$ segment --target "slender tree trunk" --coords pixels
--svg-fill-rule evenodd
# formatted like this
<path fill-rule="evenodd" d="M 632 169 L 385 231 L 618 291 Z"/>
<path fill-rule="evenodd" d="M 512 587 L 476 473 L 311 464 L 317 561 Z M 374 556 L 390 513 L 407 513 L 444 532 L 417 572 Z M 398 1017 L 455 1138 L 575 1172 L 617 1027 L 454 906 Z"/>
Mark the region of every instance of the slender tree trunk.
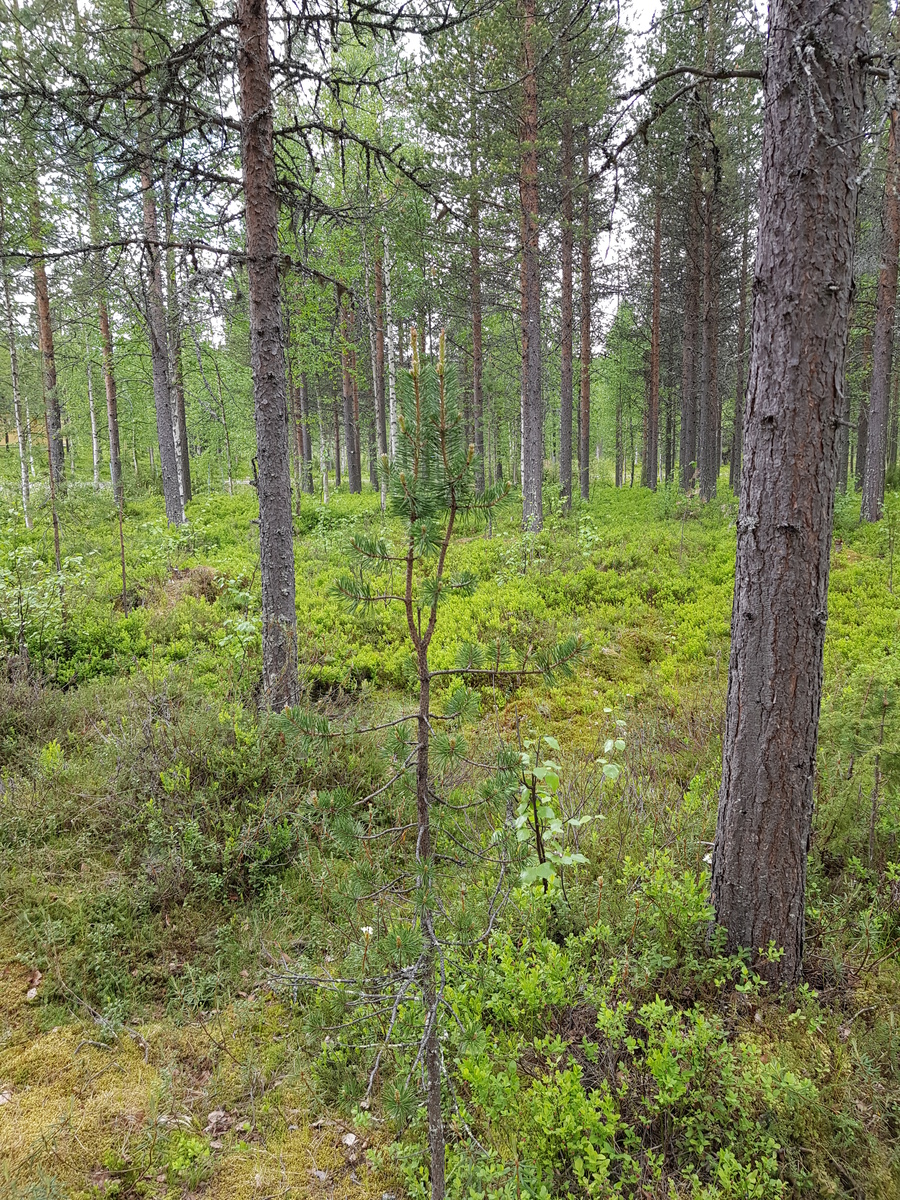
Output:
<path fill-rule="evenodd" d="M 386 345 L 389 410 L 388 428 L 389 432 L 389 454 L 392 462 L 396 453 L 397 433 L 396 366 L 392 296 L 390 242 L 385 234 L 384 240 L 385 323 L 386 327 Z"/>
<path fill-rule="evenodd" d="M 802 967 L 806 866 L 810 835 L 837 459 L 836 443 L 853 286 L 853 253 L 864 119 L 868 0 L 773 0 L 769 22 L 752 347 L 744 426 L 744 451 L 722 780 L 712 872 L 712 900 L 730 950 L 747 947 L 759 972 L 774 983 L 794 983 Z M 779 959 L 759 956 L 771 945 L 784 951 Z"/>
<path fill-rule="evenodd" d="M 38 329 L 49 443 L 48 448 L 50 468 L 55 484 L 59 487 L 65 484 L 65 457 L 52 325 L 47 275 L 43 259 L 35 256 L 33 271 Z M 30 220 L 29 249 L 33 255 L 42 255 L 44 250 L 41 209 L 38 194 L 39 182 L 35 171 L 29 208 Z"/>
<path fill-rule="evenodd" d="M 85 329 L 85 361 L 92 448 L 93 484 L 95 491 L 100 488 L 100 468 L 101 456 L 99 435 L 93 390 L 93 376 L 91 356 L 89 342 L 86 327 Z"/>
<path fill-rule="evenodd" d="M 862 492 L 864 483 L 866 463 L 868 454 L 869 404 L 872 374 L 872 333 L 867 328 L 862 339 L 862 349 L 864 384 L 860 398 L 857 425 L 857 433 L 855 467 L 855 476 L 856 490 Z"/>
<path fill-rule="evenodd" d="M 470 288 L 473 348 L 472 369 L 473 439 L 475 450 L 475 485 L 478 495 L 485 492 L 485 455 L 483 393 L 482 389 L 483 369 L 482 291 L 481 276 L 480 200 L 478 189 L 477 128 L 474 104 L 472 110 L 472 139 L 470 143 L 470 185 L 472 190 L 470 202 Z"/>
<path fill-rule="evenodd" d="M 333 414 L 335 445 L 335 486 L 338 490 L 341 485 L 341 456 L 340 433 L 340 419 L 336 397 L 333 402 Z"/>
<path fill-rule="evenodd" d="M 143 84 L 143 55 L 139 40 L 139 27 L 135 0 L 129 0 L 129 10 L 133 36 L 133 66 L 135 73 L 134 91 L 138 102 L 138 135 L 141 167 L 140 178 L 142 196 L 147 316 L 163 491 L 168 522 L 179 526 L 185 520 L 174 434 L 168 354 L 168 332 L 163 290 L 162 255 L 159 235 L 155 186 L 151 173 L 152 163 L 148 130 L 149 108 Z"/>
<path fill-rule="evenodd" d="M 567 42 L 563 56 L 563 75 L 564 111 L 562 123 L 562 172 L 561 285 L 560 414 L 560 442 L 559 475 L 560 491 L 564 510 L 570 511 L 572 501 L 573 360 L 573 270 L 574 248 L 574 137 L 570 97 L 571 75 L 571 53 Z"/>
<path fill-rule="evenodd" d="M 341 358 L 344 435 L 349 491 L 354 494 L 361 492 L 361 472 L 358 457 L 358 430 L 355 416 L 354 393 L 351 366 L 351 336 L 352 314 L 345 293 L 342 292 L 340 298 L 342 333 Z"/>
<path fill-rule="evenodd" d="M 106 400 L 110 457 L 110 479 L 116 502 L 120 509 L 124 502 L 124 498 L 116 381 L 115 377 L 113 343 L 109 317 L 104 264 L 101 251 L 96 249 L 93 256 L 93 275 L 101 340 L 103 372 Z M 93 166 L 88 164 L 88 207 L 91 236 L 94 246 L 99 246 L 101 235 L 100 220 Z"/>
<path fill-rule="evenodd" d="M 375 325 L 374 336 L 374 383 L 377 430 L 377 445 L 379 457 L 387 456 L 389 447 L 387 409 L 385 389 L 385 322 L 384 289 L 384 267 L 382 255 L 379 250 L 374 259 L 374 289 L 375 293 L 374 308 Z"/>
<path fill-rule="evenodd" d="M 273 109 L 270 82 L 267 0 L 237 0 L 238 64 L 240 94 L 241 156 L 246 215 L 251 351 L 257 445 L 259 464 L 260 556 L 262 590 L 263 702 L 274 709 L 295 703 L 298 697 L 297 630 L 286 385 L 286 368 L 279 285 L 278 203 L 273 144 Z"/>
<path fill-rule="evenodd" d="M 897 108 L 890 111 L 882 233 L 882 258 L 878 284 L 872 363 L 872 373 L 861 513 L 863 521 L 875 521 L 881 518 L 884 499 L 885 471 L 893 357 L 893 335 L 898 283 L 898 256 L 900 252 L 900 189 L 898 185 Z"/>
<path fill-rule="evenodd" d="M 30 487 L 27 460 L 27 449 L 25 429 L 23 425 L 15 319 L 7 264 L 4 259 L 1 268 L 6 322 L 14 416 L 20 465 L 20 486 L 24 521 L 27 529 L 32 529 L 32 519 L 30 513 Z M 0 198 L 0 228 L 5 227 L 5 215 L 3 211 L 2 198 Z"/>
<path fill-rule="evenodd" d="M 749 228 L 748 213 L 745 207 L 742 235 L 741 268 L 739 285 L 735 409 L 730 468 L 730 486 L 735 493 L 739 491 L 741 474 L 743 405 L 744 400 L 746 345 L 746 308 L 749 256 Z"/>
<path fill-rule="evenodd" d="M 175 252 L 173 244 L 175 234 L 174 221 L 174 208 L 171 192 L 168 163 L 166 163 L 164 179 L 164 208 L 167 245 L 166 252 L 167 333 L 170 379 L 172 389 L 173 428 L 183 500 L 187 504 L 193 497 L 191 476 L 182 354 L 183 350 L 181 302 L 179 293 Z"/>
<path fill-rule="evenodd" d="M 890 429 L 888 459 L 888 465 L 892 471 L 896 470 L 898 459 L 898 434 L 900 434 L 900 372 L 895 372 L 893 386 L 893 398 L 891 408 Z"/>
<path fill-rule="evenodd" d="M 540 253 L 538 227 L 539 201 L 539 173 L 538 150 L 539 118 L 537 76 L 537 55 L 535 41 L 536 0 L 523 0 L 524 18 L 522 51 L 523 57 L 523 97 L 521 118 L 520 171 L 520 193 L 522 238 L 521 301 L 522 376 L 523 528 L 537 532 L 542 528 L 543 424 L 541 381 Z"/>
<path fill-rule="evenodd" d="M 579 465 L 581 499 L 588 500 L 590 495 L 590 379 L 592 355 L 591 337 L 592 319 L 592 245 L 590 211 L 589 158 L 589 139 L 586 129 L 582 151 L 583 187 L 581 237 L 580 351 L 580 420 L 579 424 L 580 442 Z"/>
<path fill-rule="evenodd" d="M 326 446 L 326 430 L 321 393 L 321 385 L 316 387 L 317 414 L 319 430 L 319 465 L 322 484 L 322 494 L 323 504 L 327 504 L 329 499 L 327 451 Z"/>
<path fill-rule="evenodd" d="M 228 490 L 230 495 L 234 495 L 233 478 L 233 463 L 226 409 L 223 396 L 221 377 L 217 370 L 217 391 L 225 445 Z M 199 345 L 198 347 L 198 359 L 199 357 Z"/>
<path fill-rule="evenodd" d="M 314 491 L 312 457 L 312 441 L 310 424 L 309 386 L 306 372 L 301 372 L 300 402 L 300 423 L 299 432 L 302 467 L 301 486 L 306 493 L 312 495 Z"/>
<path fill-rule="evenodd" d="M 703 264 L 701 340 L 701 352 L 698 468 L 701 500 L 710 501 L 716 494 L 719 462 L 718 447 L 719 414 L 717 375 L 718 305 L 717 186 L 715 183 L 704 199 Z"/>
<path fill-rule="evenodd" d="M 695 147 L 692 152 L 692 169 L 688 192 L 685 278 L 683 307 L 684 315 L 682 354 L 680 464 L 680 483 L 682 491 L 689 492 L 695 484 L 697 457 L 697 405 L 698 357 L 700 322 L 700 305 L 702 241 L 700 227 L 700 208 L 702 191 L 699 158 Z"/>
<path fill-rule="evenodd" d="M 647 485 L 652 490 L 656 491 L 658 480 L 659 439 L 660 379 L 661 270 L 661 230 L 662 204 L 660 195 L 657 190 L 654 208 L 654 233 L 652 257 L 652 287 L 650 365 L 648 420 L 648 434 L 646 446 L 647 460 Z"/>

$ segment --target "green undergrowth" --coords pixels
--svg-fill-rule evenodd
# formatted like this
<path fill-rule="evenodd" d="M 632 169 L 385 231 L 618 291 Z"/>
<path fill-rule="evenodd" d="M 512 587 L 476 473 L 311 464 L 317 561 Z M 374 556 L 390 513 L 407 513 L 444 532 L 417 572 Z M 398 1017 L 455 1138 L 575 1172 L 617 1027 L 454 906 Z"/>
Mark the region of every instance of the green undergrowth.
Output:
<path fill-rule="evenodd" d="M 125 512 L 125 604 L 116 517 L 108 497 L 76 487 L 60 506 L 62 578 L 55 571 L 49 516 L 36 495 L 36 529 L 27 532 L 11 510 L 0 528 L 0 1188 L 16 1200 L 72 1197 L 426 1196 L 427 1173 L 416 1054 L 423 1023 L 419 1005 L 399 1003 L 376 1075 L 371 1072 L 391 1020 L 391 1006 L 362 1004 L 343 978 L 378 979 L 417 960 L 410 895 L 382 885 L 412 864 L 411 835 L 386 836 L 413 820 L 411 792 L 386 788 L 402 750 L 359 731 L 415 704 L 408 641 L 395 612 L 353 616 L 333 596 L 349 537 L 382 530 L 377 494 L 304 501 L 294 522 L 304 703 L 300 732 L 257 716 L 260 596 L 255 494 L 248 488 L 193 501 L 184 530 L 167 531 L 158 498 L 130 499 Z M 446 601 L 433 645 L 432 668 L 453 666 L 463 645 L 537 647 L 580 633 L 587 646 L 573 677 L 547 686 L 523 676 L 493 688 L 468 680 L 481 708 L 464 727 L 468 756 L 443 768 L 438 831 L 467 845 L 469 866 L 442 865 L 450 938 L 444 959 L 449 1193 L 455 1197 L 900 1197 L 900 1086 L 897 1005 L 900 1000 L 900 679 L 890 540 L 883 528 L 858 528 L 847 500 L 837 513 L 808 912 L 806 983 L 792 994 L 774 995 L 710 934 L 707 858 L 714 830 L 733 575 L 735 506 L 730 496 L 704 508 L 673 494 L 597 486 L 592 500 L 533 536 L 520 533 L 514 497 L 493 514 L 493 529 L 467 528 L 452 547 L 450 568 L 475 574 L 475 593 Z M 503 820 L 504 794 L 479 767 L 504 743 L 549 737 L 559 746 L 556 802 L 578 860 L 548 890 L 498 878 L 489 847 Z M 621 733 L 617 777 L 599 762 Z M 437 712 L 455 703 L 435 680 Z"/>

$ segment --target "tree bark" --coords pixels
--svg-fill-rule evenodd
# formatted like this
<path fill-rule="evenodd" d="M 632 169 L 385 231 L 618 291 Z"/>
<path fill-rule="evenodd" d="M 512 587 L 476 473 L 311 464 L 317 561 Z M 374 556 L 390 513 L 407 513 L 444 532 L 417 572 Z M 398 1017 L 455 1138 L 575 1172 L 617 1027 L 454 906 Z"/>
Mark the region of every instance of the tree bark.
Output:
<path fill-rule="evenodd" d="M 699 158 L 695 147 L 692 151 L 692 168 L 688 191 L 685 280 L 683 305 L 684 313 L 682 352 L 680 456 L 680 483 L 682 491 L 689 492 L 695 484 L 697 453 L 697 397 L 701 275 L 700 264 L 702 245 L 699 216 L 702 191 Z"/>
<path fill-rule="evenodd" d="M 561 134 L 562 168 L 561 291 L 560 410 L 559 484 L 564 511 L 571 510 L 572 497 L 573 367 L 573 293 L 574 215 L 573 191 L 574 179 L 574 137 L 570 95 L 571 79 L 571 52 L 567 43 L 564 48 L 563 69 L 564 109 Z"/>
<path fill-rule="evenodd" d="M 272 710 L 295 703 L 298 697 L 297 634 L 285 361 L 279 278 L 278 205 L 273 143 L 273 112 L 270 79 L 267 0 L 237 0 L 238 66 L 240 95 L 241 155 L 246 218 L 250 324 L 250 342 L 259 471 L 260 557 L 262 591 L 263 703 Z"/>
<path fill-rule="evenodd" d="M 14 416 L 20 465 L 20 487 L 24 522 L 29 531 L 32 527 L 32 519 L 30 513 L 30 484 L 28 472 L 26 436 L 22 415 L 21 397 L 15 319 L 7 264 L 5 259 L 2 264 L 2 279 L 9 355 Z M 0 229 L 5 225 L 5 214 L 3 210 L 2 198 L 0 198 Z"/>
<path fill-rule="evenodd" d="M 739 285 L 735 409 L 729 477 L 730 486 L 736 494 L 739 490 L 741 474 L 742 440 L 742 422 L 745 384 L 746 332 L 746 306 L 749 256 L 749 215 L 745 206 L 742 234 L 741 267 Z"/>
<path fill-rule="evenodd" d="M 92 363 L 87 329 L 85 329 L 85 356 L 86 376 L 92 448 L 93 482 L 94 490 L 99 490 L 100 484 L 100 469 L 101 453 L 96 411 L 93 390 L 93 378 Z"/>
<path fill-rule="evenodd" d="M 385 326 L 384 303 L 384 266 L 381 252 L 375 254 L 374 265 L 374 279 L 375 353 L 374 364 L 375 378 L 374 382 L 377 429 L 377 444 L 379 457 L 388 455 L 388 430 L 385 388 Z"/>
<path fill-rule="evenodd" d="M 647 487 L 656 491 L 658 480 L 659 439 L 660 357 L 661 287 L 661 197 L 657 190 L 654 207 L 654 232 L 652 256 L 652 294 L 651 317 L 650 370 L 647 438 L 645 450 L 646 456 Z"/>
<path fill-rule="evenodd" d="M 306 493 L 312 495 L 314 491 L 312 455 L 312 441 L 310 424 L 309 384 L 306 372 L 301 372 L 300 401 L 300 423 L 299 434 L 302 463 L 301 486 Z"/>
<path fill-rule="evenodd" d="M 543 421 L 541 387 L 541 366 L 540 257 L 538 223 L 539 207 L 539 172 L 538 151 L 539 117 L 535 36 L 536 0 L 523 0 L 524 19 L 522 47 L 523 65 L 519 187 L 520 191 L 522 248 L 521 284 L 522 397 L 522 461 L 523 529 L 538 532 L 543 526 L 542 495 L 543 460 Z"/>
<path fill-rule="evenodd" d="M 482 387 L 483 373 L 482 287 L 481 280 L 480 200 L 478 189 L 477 128 L 474 103 L 472 113 L 472 128 L 470 148 L 470 185 L 471 189 L 470 210 L 470 289 L 473 347 L 472 373 L 473 439 L 475 450 L 475 486 L 477 494 L 483 494 L 485 490 L 485 459 L 483 393 Z"/>
<path fill-rule="evenodd" d="M 103 372 L 106 398 L 110 457 L 110 479 L 116 503 L 121 508 L 124 502 L 120 436 L 112 335 L 109 317 L 105 275 L 102 253 L 96 248 L 93 255 L 94 287 L 95 291 L 101 340 Z M 93 166 L 88 163 L 88 209 L 91 237 L 95 247 L 99 246 L 101 235 L 100 219 Z"/>
<path fill-rule="evenodd" d="M 579 459 L 580 495 L 583 500 L 588 500 L 590 495 L 590 378 L 592 355 L 591 339 L 592 317 L 592 246 L 590 212 L 589 153 L 588 130 L 585 131 L 582 153 L 583 189 L 580 258 L 581 283 L 580 304 L 580 379 L 579 428 L 580 448 Z"/>
<path fill-rule="evenodd" d="M 855 462 L 855 481 L 857 491 L 862 492 L 865 478 L 865 471 L 868 454 L 869 402 L 872 374 L 872 332 L 867 328 L 862 337 L 862 352 L 864 385 L 860 397 L 857 424 L 856 455 Z"/>
<path fill-rule="evenodd" d="M 390 244 L 385 233 L 384 240 L 385 323 L 386 327 L 386 347 L 388 386 L 388 415 L 389 455 L 392 462 L 396 453 L 397 435 L 396 368 L 392 297 Z"/>
<path fill-rule="evenodd" d="M 744 451 L 722 780 L 712 872 L 712 900 L 729 949 L 748 948 L 761 975 L 776 983 L 792 984 L 801 974 L 804 933 L 804 899 L 811 820 L 837 458 L 837 442 L 853 284 L 853 255 L 865 97 L 865 62 L 869 0 L 772 0 L 764 88 L 765 105 L 751 359 L 744 424 Z M 760 956 L 772 944 L 784 952 L 777 958 Z"/>
<path fill-rule="evenodd" d="M 718 187 L 716 181 L 704 198 L 703 263 L 701 339 L 701 363 L 699 397 L 699 430 L 698 469 L 701 500 L 709 501 L 716 495 L 719 464 L 719 418 L 717 349 L 718 341 L 719 288 L 717 275 L 718 263 Z"/>
<path fill-rule="evenodd" d="M 882 256 L 877 292 L 876 315 L 872 359 L 872 372 L 861 512 L 863 521 L 876 521 L 881 518 L 884 500 L 885 475 L 893 351 L 893 335 L 898 283 L 898 256 L 900 248 L 900 182 L 898 178 L 897 109 L 893 108 L 890 113 L 883 215 Z"/>
<path fill-rule="evenodd" d="M 171 524 L 182 525 L 185 519 L 173 425 L 172 396 L 168 354 L 168 332 L 163 289 L 162 256 L 159 233 L 155 186 L 152 175 L 152 161 L 147 127 L 149 108 L 143 82 L 143 55 L 139 40 L 136 0 L 129 0 L 129 11 L 133 36 L 133 67 L 135 74 L 134 92 L 138 102 L 138 130 L 145 258 L 147 275 L 146 286 L 147 315 L 162 482 L 167 519 Z"/>
<path fill-rule="evenodd" d="M 47 275 L 43 259 L 35 256 L 33 268 L 36 308 L 48 434 L 48 453 L 50 468 L 55 484 L 59 486 L 65 485 L 65 459 L 54 344 Z M 38 194 L 39 182 L 35 169 L 29 209 L 30 223 L 29 250 L 36 256 L 42 255 L 44 251 L 41 208 Z"/>
<path fill-rule="evenodd" d="M 175 254 L 173 243 L 175 235 L 174 222 L 174 209 L 169 178 L 168 163 L 164 179 L 164 208 L 167 245 L 166 252 L 167 336 L 169 359 L 170 381 L 172 389 L 173 429 L 183 501 L 188 503 L 193 497 L 191 476 L 182 355 L 183 349 L 181 310 Z"/>
<path fill-rule="evenodd" d="M 340 297 L 341 325 L 342 335 L 341 352 L 342 390 L 345 449 L 347 468 L 348 487 L 352 495 L 361 492 L 361 465 L 358 458 L 358 430 L 355 413 L 353 381 L 351 374 L 351 349 L 350 345 L 352 316 L 345 294 L 342 290 Z"/>

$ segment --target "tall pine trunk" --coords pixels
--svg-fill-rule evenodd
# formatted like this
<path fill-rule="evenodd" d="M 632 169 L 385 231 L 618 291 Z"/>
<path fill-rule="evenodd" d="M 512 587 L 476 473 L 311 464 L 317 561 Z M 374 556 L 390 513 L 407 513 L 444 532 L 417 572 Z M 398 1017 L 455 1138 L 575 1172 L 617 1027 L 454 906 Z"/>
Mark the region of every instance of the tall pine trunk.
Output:
<path fill-rule="evenodd" d="M 172 388 L 173 428 L 183 500 L 188 503 L 193 496 L 190 466 L 183 367 L 182 315 L 174 245 L 174 209 L 169 178 L 168 163 L 164 178 L 164 209 L 167 246 L 166 257 L 167 323 L 170 381 Z"/>
<path fill-rule="evenodd" d="M 93 252 L 93 283 L 96 300 L 102 352 L 102 365 L 106 399 L 110 464 L 110 479 L 117 505 L 121 508 L 124 502 L 117 392 L 114 365 L 113 341 L 109 316 L 105 273 L 102 253 L 98 248 Z M 87 189 L 89 224 L 92 242 L 98 247 L 101 240 L 100 218 L 93 165 L 88 163 L 88 184 Z"/>
<path fill-rule="evenodd" d="M 716 495 L 719 461 L 719 413 L 717 367 L 719 292 L 717 273 L 718 266 L 717 187 L 715 183 L 704 199 L 701 347 L 699 402 L 698 474 L 701 500 L 709 501 Z"/>
<path fill-rule="evenodd" d="M 34 257 L 33 271 L 47 431 L 49 466 L 55 485 L 59 487 L 65 484 L 65 450 L 63 438 L 54 342 L 47 275 L 42 255 L 44 251 L 41 207 L 39 199 L 39 180 L 35 169 L 29 209 L 30 227 L 29 248 Z"/>
<path fill-rule="evenodd" d="M 590 495 L 590 379 L 592 355 L 591 339 L 592 317 L 592 252 L 589 169 L 589 135 L 585 129 L 582 153 L 583 186 L 580 257 L 580 384 L 579 407 L 579 461 L 580 493 L 582 500 L 588 500 Z"/>
<path fill-rule="evenodd" d="M 521 282 L 522 402 L 522 461 L 523 529 L 537 531 L 542 528 L 543 424 L 541 377 L 540 257 L 538 223 L 539 203 L 538 145 L 539 119 L 537 72 L 537 49 L 535 41 L 536 0 L 523 0 L 524 16 L 522 49 L 523 67 L 519 186 L 520 192 L 522 246 Z"/>
<path fill-rule="evenodd" d="M 646 449 L 646 484 L 652 490 L 656 490 L 658 479 L 659 436 L 661 286 L 661 197 L 657 191 L 654 206 L 654 231 L 652 257 L 652 286 L 649 396 Z"/>
<path fill-rule="evenodd" d="M 24 521 L 27 529 L 32 529 L 32 521 L 30 513 L 30 484 L 28 472 L 26 434 L 22 414 L 22 409 L 15 318 L 7 263 L 4 259 L 1 266 L 8 348 L 10 359 L 10 374 L 15 426 L 20 466 L 20 488 Z M 0 198 L 0 230 L 5 224 L 5 214 L 3 210 L 2 198 Z"/>
<path fill-rule="evenodd" d="M 574 215 L 573 191 L 574 179 L 574 135 L 569 91 L 571 84 L 571 53 L 567 43 L 564 49 L 563 69 L 564 109 L 562 124 L 562 180 L 561 279 L 560 419 L 559 465 L 559 481 L 563 507 L 567 511 L 571 508 L 572 494 L 573 371 L 573 293 Z"/>
<path fill-rule="evenodd" d="M 470 102 L 470 112 L 469 181 L 471 190 L 469 215 L 470 251 L 470 297 L 472 328 L 472 408 L 473 440 L 475 451 L 475 487 L 479 495 L 485 492 L 485 451 L 483 389 L 483 343 L 482 310 L 481 253 L 481 222 L 478 168 L 478 133 L 477 108 L 473 84 Z"/>
<path fill-rule="evenodd" d="M 688 187 L 688 200 L 686 220 L 686 256 L 683 307 L 684 316 L 682 350 L 680 450 L 679 460 L 681 489 L 687 493 L 693 488 L 696 476 L 697 450 L 697 416 L 698 354 L 700 338 L 700 309 L 702 237 L 701 233 L 700 210 L 702 191 L 699 158 L 695 146 L 691 152 L 692 169 Z"/>
<path fill-rule="evenodd" d="M 861 516 L 864 521 L 875 521 L 881 518 L 883 508 L 893 352 L 893 335 L 898 283 L 898 255 L 900 251 L 900 189 L 898 185 L 897 108 L 890 111 L 883 216 L 882 255 L 877 294 L 867 441 L 864 471 Z"/>
<path fill-rule="evenodd" d="M 263 703 L 275 710 L 294 703 L 298 697 L 297 638 L 285 355 L 279 279 L 278 206 L 274 154 L 267 9 L 265 0 L 236 0 L 241 134 L 241 158 L 246 217 L 251 359 L 259 472 L 260 554 L 262 597 Z"/>
<path fill-rule="evenodd" d="M 747 948 L 760 974 L 776 983 L 791 984 L 800 978 L 804 938 L 804 904 L 827 611 L 827 595 L 837 463 L 837 441 L 853 285 L 853 254 L 865 101 L 866 27 L 870 0 L 773 0 L 769 28 L 751 358 L 744 423 L 744 450 L 722 779 L 712 871 L 712 900 L 729 949 Z M 759 954 L 772 946 L 784 952 L 778 957 Z"/>
<path fill-rule="evenodd" d="M 302 460 L 301 487 L 308 494 L 312 495 L 314 491 L 312 453 L 312 440 L 310 422 L 309 384 L 306 372 L 301 372 L 300 401 L 300 451 Z"/>
<path fill-rule="evenodd" d="M 133 39 L 133 67 L 135 74 L 134 90 L 138 105 L 138 129 L 146 282 L 146 303 L 158 440 L 163 490 L 167 519 L 172 524 L 181 525 L 185 519 L 173 425 L 172 395 L 168 351 L 168 328 L 163 289 L 162 252 L 159 234 L 155 185 L 152 174 L 152 160 L 148 128 L 149 106 L 143 83 L 144 65 L 135 0 L 128 0 Z"/>
<path fill-rule="evenodd" d="M 742 233 L 741 266 L 739 285 L 737 346 L 735 408 L 731 455 L 729 471 L 729 481 L 732 489 L 736 494 L 740 485 L 742 449 L 742 427 L 745 381 L 746 337 L 746 307 L 749 259 L 749 214 L 745 206 Z"/>

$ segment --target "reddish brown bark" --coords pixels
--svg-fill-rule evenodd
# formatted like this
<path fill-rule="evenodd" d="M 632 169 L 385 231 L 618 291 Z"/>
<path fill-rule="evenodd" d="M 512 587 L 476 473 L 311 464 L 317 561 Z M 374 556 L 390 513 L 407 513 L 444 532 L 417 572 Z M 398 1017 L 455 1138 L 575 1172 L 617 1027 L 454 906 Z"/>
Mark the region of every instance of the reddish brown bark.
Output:
<path fill-rule="evenodd" d="M 591 337 L 592 317 L 592 246 L 590 212 L 589 155 L 588 135 L 586 130 L 582 152 L 583 186 L 580 257 L 581 279 L 580 310 L 580 375 L 579 462 L 580 492 L 582 499 L 589 500 L 590 490 L 590 377 L 592 357 Z"/>
<path fill-rule="evenodd" d="M 134 37 L 133 45 L 134 91 L 138 104 L 138 138 L 140 154 L 140 180 L 143 212 L 144 258 L 146 277 L 146 305 L 162 483 L 167 519 L 171 524 L 182 524 L 185 519 L 173 425 L 172 393 L 169 366 L 167 318 L 163 290 L 162 251 L 159 233 L 155 184 L 152 172 L 153 165 L 148 130 L 149 106 L 143 83 L 144 60 L 138 32 L 139 26 L 135 0 L 129 0 L 130 21 Z"/>
<path fill-rule="evenodd" d="M 649 376 L 649 400 L 647 418 L 647 435 L 645 447 L 646 463 L 646 485 L 656 491 L 658 479 L 659 435 L 660 355 L 661 283 L 661 229 L 662 207 L 660 195 L 656 194 L 654 206 L 654 229 L 651 274 L 652 278 L 651 329 Z"/>
<path fill-rule="evenodd" d="M 523 70 L 519 179 L 522 247 L 521 276 L 522 403 L 523 529 L 534 531 L 542 529 L 543 423 L 541 388 L 541 346 L 539 218 L 539 161 L 538 152 L 539 118 L 536 36 L 536 0 L 523 0 L 523 27 L 522 48 Z"/>
<path fill-rule="evenodd" d="M 247 243 L 251 359 L 259 472 L 260 560 L 262 590 L 263 703 L 274 709 L 295 703 L 298 695 L 297 656 L 297 630 L 289 452 L 286 371 L 279 274 L 278 201 L 275 169 L 267 7 L 266 0 L 237 0 L 238 64 L 240 95 L 241 152 Z"/>
<path fill-rule="evenodd" d="M 561 134 L 562 169 L 561 266 L 560 434 L 559 451 L 559 484 L 564 510 L 571 509 L 572 493 L 573 371 L 573 270 L 574 248 L 574 135 L 569 93 L 571 82 L 571 65 L 570 50 L 567 43 L 564 48 L 563 69 L 564 109 Z"/>
<path fill-rule="evenodd" d="M 893 349 L 893 335 L 898 283 L 898 256 L 900 252 L 900 169 L 898 165 L 897 127 L 898 117 L 897 108 L 890 112 L 883 214 L 882 253 L 877 295 L 875 327 L 872 354 L 872 371 L 861 514 L 863 521 L 875 521 L 880 519 L 883 509 Z"/>
<path fill-rule="evenodd" d="M 751 359 L 746 402 L 744 455 L 722 778 L 712 872 L 712 900 L 729 949 L 747 948 L 760 973 L 773 982 L 790 984 L 800 977 L 804 937 L 804 902 L 820 703 L 839 422 L 853 283 L 853 255 L 864 119 L 868 0 L 772 0 L 764 88 L 765 102 Z"/>

